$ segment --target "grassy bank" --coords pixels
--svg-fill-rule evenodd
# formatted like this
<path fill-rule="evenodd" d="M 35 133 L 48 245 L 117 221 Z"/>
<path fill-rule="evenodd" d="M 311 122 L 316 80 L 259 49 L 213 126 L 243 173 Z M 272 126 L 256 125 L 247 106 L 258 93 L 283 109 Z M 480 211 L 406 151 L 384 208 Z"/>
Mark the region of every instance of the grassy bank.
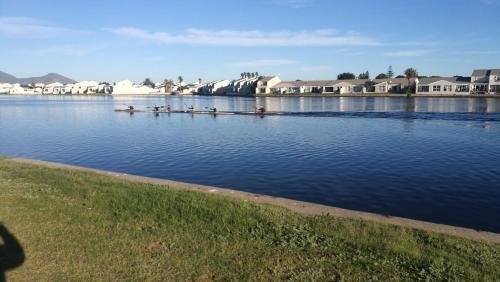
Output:
<path fill-rule="evenodd" d="M 281 208 L 230 199 L 198 192 L 182 191 L 162 186 L 125 181 L 93 173 L 18 163 L 0 158 L 0 220 L 22 245 L 26 259 L 21 266 L 7 273 L 7 278 L 14 281 L 39 280 L 251 280 L 273 280 L 277 279 L 300 280 L 433 280 L 496 281 L 500 276 L 500 246 L 398 227 L 363 221 L 326 217 L 306 217 Z"/>

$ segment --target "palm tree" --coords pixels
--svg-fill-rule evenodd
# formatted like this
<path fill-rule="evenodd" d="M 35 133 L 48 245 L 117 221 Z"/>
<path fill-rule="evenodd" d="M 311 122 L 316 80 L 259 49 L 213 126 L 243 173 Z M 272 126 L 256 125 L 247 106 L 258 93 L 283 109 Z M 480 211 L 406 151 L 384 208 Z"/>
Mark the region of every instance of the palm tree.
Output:
<path fill-rule="evenodd" d="M 202 79 L 200 78 L 198 78 L 198 84 L 202 84 Z"/>
<path fill-rule="evenodd" d="M 259 73 L 257 72 L 255 72 L 255 76 L 258 77 L 259 75 Z"/>
<path fill-rule="evenodd" d="M 407 68 L 404 73 L 407 80 L 408 80 L 407 95 L 408 97 L 411 96 L 410 89 L 410 81 L 412 78 L 416 78 L 418 75 L 417 70 L 413 68 Z"/>
<path fill-rule="evenodd" d="M 243 72 L 240 74 L 242 79 L 245 77 L 245 73 Z"/>
<path fill-rule="evenodd" d="M 386 74 L 388 78 L 393 78 L 394 74 L 392 66 L 389 66 L 388 69 L 387 74 Z"/>
<path fill-rule="evenodd" d="M 180 83 L 181 85 L 183 81 L 183 77 L 182 76 L 178 76 L 179 85 Z"/>
<path fill-rule="evenodd" d="M 169 79 L 165 79 L 164 81 L 165 93 L 169 93 L 173 91 L 172 90 L 174 83 L 173 81 Z"/>

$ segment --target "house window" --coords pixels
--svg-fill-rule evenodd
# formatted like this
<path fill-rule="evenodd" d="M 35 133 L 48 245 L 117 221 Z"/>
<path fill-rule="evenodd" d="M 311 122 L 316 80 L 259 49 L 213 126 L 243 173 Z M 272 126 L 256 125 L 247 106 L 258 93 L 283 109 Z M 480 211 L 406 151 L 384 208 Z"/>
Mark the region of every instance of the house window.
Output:
<path fill-rule="evenodd" d="M 444 85 L 443 90 L 445 92 L 451 92 L 452 90 L 452 85 Z"/>
<path fill-rule="evenodd" d="M 440 92 L 441 90 L 441 86 L 439 85 L 434 85 L 433 88 L 433 92 Z"/>
<path fill-rule="evenodd" d="M 422 85 L 424 86 L 419 86 L 418 88 L 418 92 L 429 92 L 429 86 L 427 85 Z"/>
<path fill-rule="evenodd" d="M 456 88 L 456 92 L 469 92 L 469 86 L 467 85 L 457 85 Z"/>
<path fill-rule="evenodd" d="M 321 93 L 322 91 L 322 87 L 312 87 L 312 93 Z"/>
<path fill-rule="evenodd" d="M 475 91 L 486 91 L 486 89 L 487 85 L 481 84 L 475 86 Z"/>

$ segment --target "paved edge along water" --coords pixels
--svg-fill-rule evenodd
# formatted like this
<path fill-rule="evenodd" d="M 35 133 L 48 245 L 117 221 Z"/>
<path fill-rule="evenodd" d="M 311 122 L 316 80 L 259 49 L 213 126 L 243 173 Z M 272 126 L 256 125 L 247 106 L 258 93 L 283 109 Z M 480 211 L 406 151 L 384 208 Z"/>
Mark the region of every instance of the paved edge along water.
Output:
<path fill-rule="evenodd" d="M 373 221 L 378 223 L 395 225 L 408 228 L 412 228 L 432 232 L 474 240 L 500 244 L 500 234 L 460 227 L 398 217 L 388 216 L 373 213 L 344 209 L 335 207 L 277 197 L 245 192 L 224 188 L 175 181 L 127 174 L 58 163 L 45 161 L 21 158 L 6 158 L 9 160 L 20 163 L 38 165 L 54 168 L 67 169 L 92 172 L 102 175 L 125 180 L 130 181 L 153 184 L 168 186 L 175 189 L 197 191 L 224 196 L 246 201 L 250 201 L 261 204 L 270 204 L 282 207 L 295 212 L 305 215 L 313 216 L 315 215 L 340 217 L 361 220 Z"/>

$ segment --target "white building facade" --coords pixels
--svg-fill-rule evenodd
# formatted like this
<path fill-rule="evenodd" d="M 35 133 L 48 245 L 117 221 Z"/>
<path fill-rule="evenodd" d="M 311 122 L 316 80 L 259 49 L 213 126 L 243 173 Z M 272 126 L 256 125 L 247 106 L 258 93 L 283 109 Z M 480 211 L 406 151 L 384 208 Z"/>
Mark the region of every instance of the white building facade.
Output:
<path fill-rule="evenodd" d="M 500 93 L 500 69 L 477 69 L 472 72 L 471 78 L 471 82 L 473 85 L 471 92 L 479 94 L 488 93 Z"/>
<path fill-rule="evenodd" d="M 280 78 L 276 76 L 265 76 L 258 79 L 255 91 L 256 94 L 269 94 L 271 93 L 271 89 L 279 83 L 281 82 Z"/>
<path fill-rule="evenodd" d="M 223 89 L 228 86 L 231 82 L 230 80 L 217 80 L 219 81 L 215 81 L 205 84 L 207 85 L 204 85 L 198 89 L 198 94 L 203 95 L 222 95 L 223 93 Z"/>
<path fill-rule="evenodd" d="M 115 83 L 112 88 L 112 95 L 143 95 L 150 94 L 154 92 L 154 89 L 150 87 L 141 85 L 139 84 L 135 84 L 129 80 L 123 80 L 125 81 L 120 81 Z"/>
<path fill-rule="evenodd" d="M 470 95 L 472 83 L 469 77 L 434 77 L 430 78 L 422 78 L 416 81 L 416 94 L 448 95 Z"/>

